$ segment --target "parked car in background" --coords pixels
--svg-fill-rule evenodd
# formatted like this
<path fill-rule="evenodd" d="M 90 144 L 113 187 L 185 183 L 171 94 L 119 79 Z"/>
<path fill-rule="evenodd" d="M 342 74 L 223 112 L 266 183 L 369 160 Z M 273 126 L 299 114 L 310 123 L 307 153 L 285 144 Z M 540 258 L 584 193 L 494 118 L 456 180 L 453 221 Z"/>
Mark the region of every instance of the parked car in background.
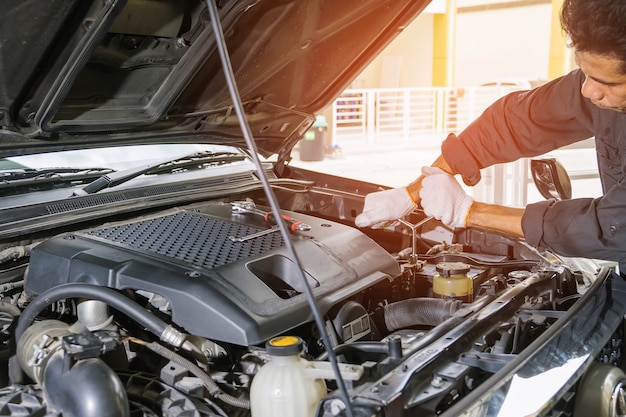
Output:
<path fill-rule="evenodd" d="M 409 416 L 624 415 L 623 335 L 626 285 L 613 271 L 583 259 L 565 259 L 527 245 L 523 240 L 475 229 L 451 230 L 417 211 L 385 228 L 360 230 L 353 224 L 366 194 L 386 187 L 292 167 L 291 152 L 323 110 L 426 5 L 428 1 L 368 0 L 357 2 L 306 0 L 155 0 L 65 1 L 9 0 L 0 19 L 0 313 L 0 414 L 7 416 L 230 416 Z"/>

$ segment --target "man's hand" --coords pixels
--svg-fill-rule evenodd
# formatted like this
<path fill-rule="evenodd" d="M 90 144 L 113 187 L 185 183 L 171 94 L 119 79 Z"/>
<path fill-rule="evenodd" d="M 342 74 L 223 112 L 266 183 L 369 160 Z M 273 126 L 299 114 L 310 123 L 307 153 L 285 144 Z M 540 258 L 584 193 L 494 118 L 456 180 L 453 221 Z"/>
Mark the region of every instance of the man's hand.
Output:
<path fill-rule="evenodd" d="M 412 199 L 406 187 L 396 188 L 368 194 L 365 199 L 363 212 L 356 217 L 355 222 L 358 227 L 367 227 L 379 225 L 384 225 L 391 221 L 395 221 L 407 215 L 417 207 L 416 203 Z"/>
<path fill-rule="evenodd" d="M 454 227 L 465 227 L 470 209 L 473 203 L 473 199 L 467 195 L 458 182 L 449 174 L 439 168 L 426 166 L 422 168 L 422 174 L 425 176 L 422 181 L 420 193 L 421 205 L 426 215 L 431 216 L 441 221 L 445 224 Z"/>

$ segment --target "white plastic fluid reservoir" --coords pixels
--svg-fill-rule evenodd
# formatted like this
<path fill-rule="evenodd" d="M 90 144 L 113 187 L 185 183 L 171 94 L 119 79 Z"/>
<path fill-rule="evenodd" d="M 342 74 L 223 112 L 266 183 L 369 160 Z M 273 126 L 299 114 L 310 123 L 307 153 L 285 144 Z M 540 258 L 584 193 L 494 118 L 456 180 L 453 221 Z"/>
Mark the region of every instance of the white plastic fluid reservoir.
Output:
<path fill-rule="evenodd" d="M 323 379 L 311 377 L 307 372 L 311 363 L 300 356 L 303 349 L 303 340 L 293 336 L 281 336 L 269 340 L 266 344 L 267 352 L 271 357 L 269 362 L 262 367 L 252 380 L 250 395 L 251 417 L 314 417 L 318 403 L 326 394 L 326 385 Z"/>

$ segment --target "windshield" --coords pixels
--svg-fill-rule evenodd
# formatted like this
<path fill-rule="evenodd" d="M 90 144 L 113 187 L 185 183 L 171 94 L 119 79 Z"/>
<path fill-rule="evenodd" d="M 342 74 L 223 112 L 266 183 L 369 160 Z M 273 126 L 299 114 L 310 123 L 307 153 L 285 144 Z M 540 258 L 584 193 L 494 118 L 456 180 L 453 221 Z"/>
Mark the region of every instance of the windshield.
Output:
<path fill-rule="evenodd" d="M 35 154 L 24 156 L 6 158 L 0 162 L 0 209 L 22 207 L 55 201 L 66 201 L 89 194 L 103 193 L 179 184 L 171 190 L 180 191 L 181 187 L 206 186 L 207 182 L 213 180 L 222 183 L 218 178 L 235 177 L 250 178 L 250 173 L 254 171 L 254 166 L 245 153 L 237 148 L 219 145 L 195 144 L 149 145 L 116 147 Z M 141 198 L 145 191 L 140 193 L 134 198 Z M 125 201 L 127 196 L 121 197 Z"/>

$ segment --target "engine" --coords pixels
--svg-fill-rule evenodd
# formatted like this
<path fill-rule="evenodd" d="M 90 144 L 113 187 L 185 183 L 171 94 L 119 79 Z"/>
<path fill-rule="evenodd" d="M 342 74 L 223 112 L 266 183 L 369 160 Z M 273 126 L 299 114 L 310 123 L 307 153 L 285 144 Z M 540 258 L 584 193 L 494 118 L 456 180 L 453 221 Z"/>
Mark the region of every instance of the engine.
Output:
<path fill-rule="evenodd" d="M 69 283 L 83 283 L 122 290 L 130 289 L 148 298 L 155 307 L 171 315 L 172 321 L 188 333 L 216 341 L 243 346 L 257 345 L 273 337 L 312 321 L 311 311 L 294 269 L 296 264 L 286 251 L 283 239 L 277 229 L 266 229 L 261 216 L 233 211 L 230 204 L 208 206 L 204 211 L 177 211 L 169 214 L 63 236 L 44 242 L 33 251 L 25 287 L 36 294 Z M 401 271 L 396 261 L 377 244 L 354 228 L 308 216 L 298 215 L 311 228 L 292 237 L 309 285 L 315 293 L 320 306 L 327 309 L 379 282 L 397 278 Z M 250 238 L 264 229 L 271 233 Z"/>

